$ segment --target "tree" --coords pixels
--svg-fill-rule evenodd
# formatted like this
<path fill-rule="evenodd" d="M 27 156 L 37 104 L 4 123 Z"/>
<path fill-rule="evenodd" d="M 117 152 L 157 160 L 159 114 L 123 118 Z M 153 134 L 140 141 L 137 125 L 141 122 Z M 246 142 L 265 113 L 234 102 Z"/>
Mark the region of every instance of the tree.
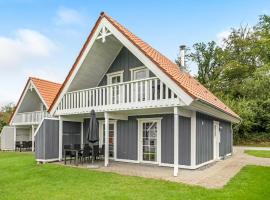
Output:
<path fill-rule="evenodd" d="M 197 43 L 193 45 L 193 49 L 195 50 L 186 56 L 189 58 L 187 59 L 196 63 L 198 67 L 198 74 L 197 79 L 203 84 L 209 87 L 211 87 L 211 82 L 215 80 L 219 74 L 219 70 L 221 65 L 222 65 L 222 59 L 220 58 L 222 50 L 220 47 L 218 47 L 214 41 L 212 41 L 206 44 L 204 43 Z"/>
<path fill-rule="evenodd" d="M 5 125 L 7 125 L 9 121 L 9 120 L 14 109 L 14 104 L 10 103 L 0 108 L 0 133 L 2 129 Z"/>
<path fill-rule="evenodd" d="M 241 123 L 234 126 L 234 134 L 236 142 L 242 142 L 247 140 L 264 141 L 266 140 L 270 142 L 270 54 L 270 16 L 264 15 L 259 17 L 259 21 L 255 26 L 251 27 L 247 25 L 236 28 L 232 28 L 229 36 L 225 39 L 222 47 L 219 47 L 215 42 L 203 43 L 197 43 L 193 45 L 193 51 L 188 55 L 190 59 L 198 65 L 198 74 L 197 79 L 234 110 L 242 119 Z"/>

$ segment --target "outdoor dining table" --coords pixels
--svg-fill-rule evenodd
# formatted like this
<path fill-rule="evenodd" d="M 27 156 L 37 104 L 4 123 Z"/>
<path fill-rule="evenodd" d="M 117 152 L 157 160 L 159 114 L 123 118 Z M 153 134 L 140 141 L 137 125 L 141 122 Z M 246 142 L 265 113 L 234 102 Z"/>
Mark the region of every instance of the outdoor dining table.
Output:
<path fill-rule="evenodd" d="M 78 165 L 78 158 L 79 152 L 80 152 L 84 149 L 64 149 L 64 162 L 66 166 L 66 152 L 70 152 L 73 153 L 71 152 L 75 153 L 75 165 Z"/>

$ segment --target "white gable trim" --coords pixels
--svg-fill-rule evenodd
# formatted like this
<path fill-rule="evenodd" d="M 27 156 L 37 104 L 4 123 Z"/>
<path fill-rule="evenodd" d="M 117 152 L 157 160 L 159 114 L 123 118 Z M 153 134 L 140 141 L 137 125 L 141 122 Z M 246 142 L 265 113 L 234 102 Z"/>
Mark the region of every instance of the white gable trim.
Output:
<path fill-rule="evenodd" d="M 27 84 L 26 86 L 23 94 L 19 101 L 17 106 L 15 110 L 13 116 L 12 114 L 12 119 L 11 119 L 9 124 L 11 125 L 15 116 L 16 116 L 24 98 L 25 98 L 25 96 L 30 88 L 31 87 L 36 91 L 43 104 L 45 105 L 47 110 L 48 110 L 48 107 L 46 103 L 40 94 L 40 93 L 36 87 L 33 81 L 30 78 L 30 80 Z"/>
<path fill-rule="evenodd" d="M 64 95 L 67 91 L 70 85 L 81 66 L 98 36 L 101 30 L 104 26 L 132 53 L 147 67 L 174 92 L 183 101 L 185 105 L 190 105 L 194 99 L 190 96 L 183 90 L 172 80 L 160 69 L 146 56 L 131 42 L 118 30 L 105 18 L 102 18 L 102 19 L 96 29 L 92 37 L 88 43 L 83 54 L 76 65 L 74 70 L 57 99 L 49 113 L 53 115 L 62 99 Z"/>

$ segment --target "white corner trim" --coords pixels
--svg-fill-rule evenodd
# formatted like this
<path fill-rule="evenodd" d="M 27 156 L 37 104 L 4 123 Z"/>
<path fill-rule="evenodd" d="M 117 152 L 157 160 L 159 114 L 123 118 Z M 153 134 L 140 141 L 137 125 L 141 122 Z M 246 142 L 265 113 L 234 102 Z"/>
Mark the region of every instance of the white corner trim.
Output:
<path fill-rule="evenodd" d="M 193 166 L 193 168 L 196 164 L 196 121 L 197 123 L 196 116 L 196 111 L 192 111 L 191 120 L 191 166 Z"/>
<path fill-rule="evenodd" d="M 179 156 L 179 114 L 180 112 L 178 107 L 174 107 L 174 169 L 173 174 L 175 177 L 178 176 L 178 171 L 179 159 L 178 154 Z"/>
<path fill-rule="evenodd" d="M 59 161 L 59 159 L 58 158 L 55 158 L 51 159 L 36 159 L 37 162 L 47 163 L 50 162 Z"/>

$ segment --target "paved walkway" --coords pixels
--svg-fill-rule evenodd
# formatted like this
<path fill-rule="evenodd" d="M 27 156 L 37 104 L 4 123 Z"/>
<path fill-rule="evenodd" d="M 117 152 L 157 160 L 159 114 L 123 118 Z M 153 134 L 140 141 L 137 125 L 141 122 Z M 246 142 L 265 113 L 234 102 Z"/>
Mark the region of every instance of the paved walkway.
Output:
<path fill-rule="evenodd" d="M 240 171 L 243 166 L 248 165 L 253 165 L 270 166 L 270 158 L 261 158 L 248 155 L 243 153 L 246 147 L 234 147 L 234 152 L 233 156 L 225 160 L 220 161 L 210 164 L 212 166 L 205 167 L 195 170 L 188 170 L 180 169 L 178 177 L 173 177 L 173 168 L 148 165 L 137 164 L 118 162 L 111 162 L 109 167 L 103 167 L 102 163 L 100 163 L 101 168 L 95 169 L 96 171 L 112 172 L 124 175 L 144 177 L 149 178 L 166 180 L 174 182 L 178 182 L 210 188 L 221 188 L 233 177 Z M 81 167 L 87 167 L 85 166 L 80 166 Z M 262 148 L 259 149 L 262 150 Z"/>

